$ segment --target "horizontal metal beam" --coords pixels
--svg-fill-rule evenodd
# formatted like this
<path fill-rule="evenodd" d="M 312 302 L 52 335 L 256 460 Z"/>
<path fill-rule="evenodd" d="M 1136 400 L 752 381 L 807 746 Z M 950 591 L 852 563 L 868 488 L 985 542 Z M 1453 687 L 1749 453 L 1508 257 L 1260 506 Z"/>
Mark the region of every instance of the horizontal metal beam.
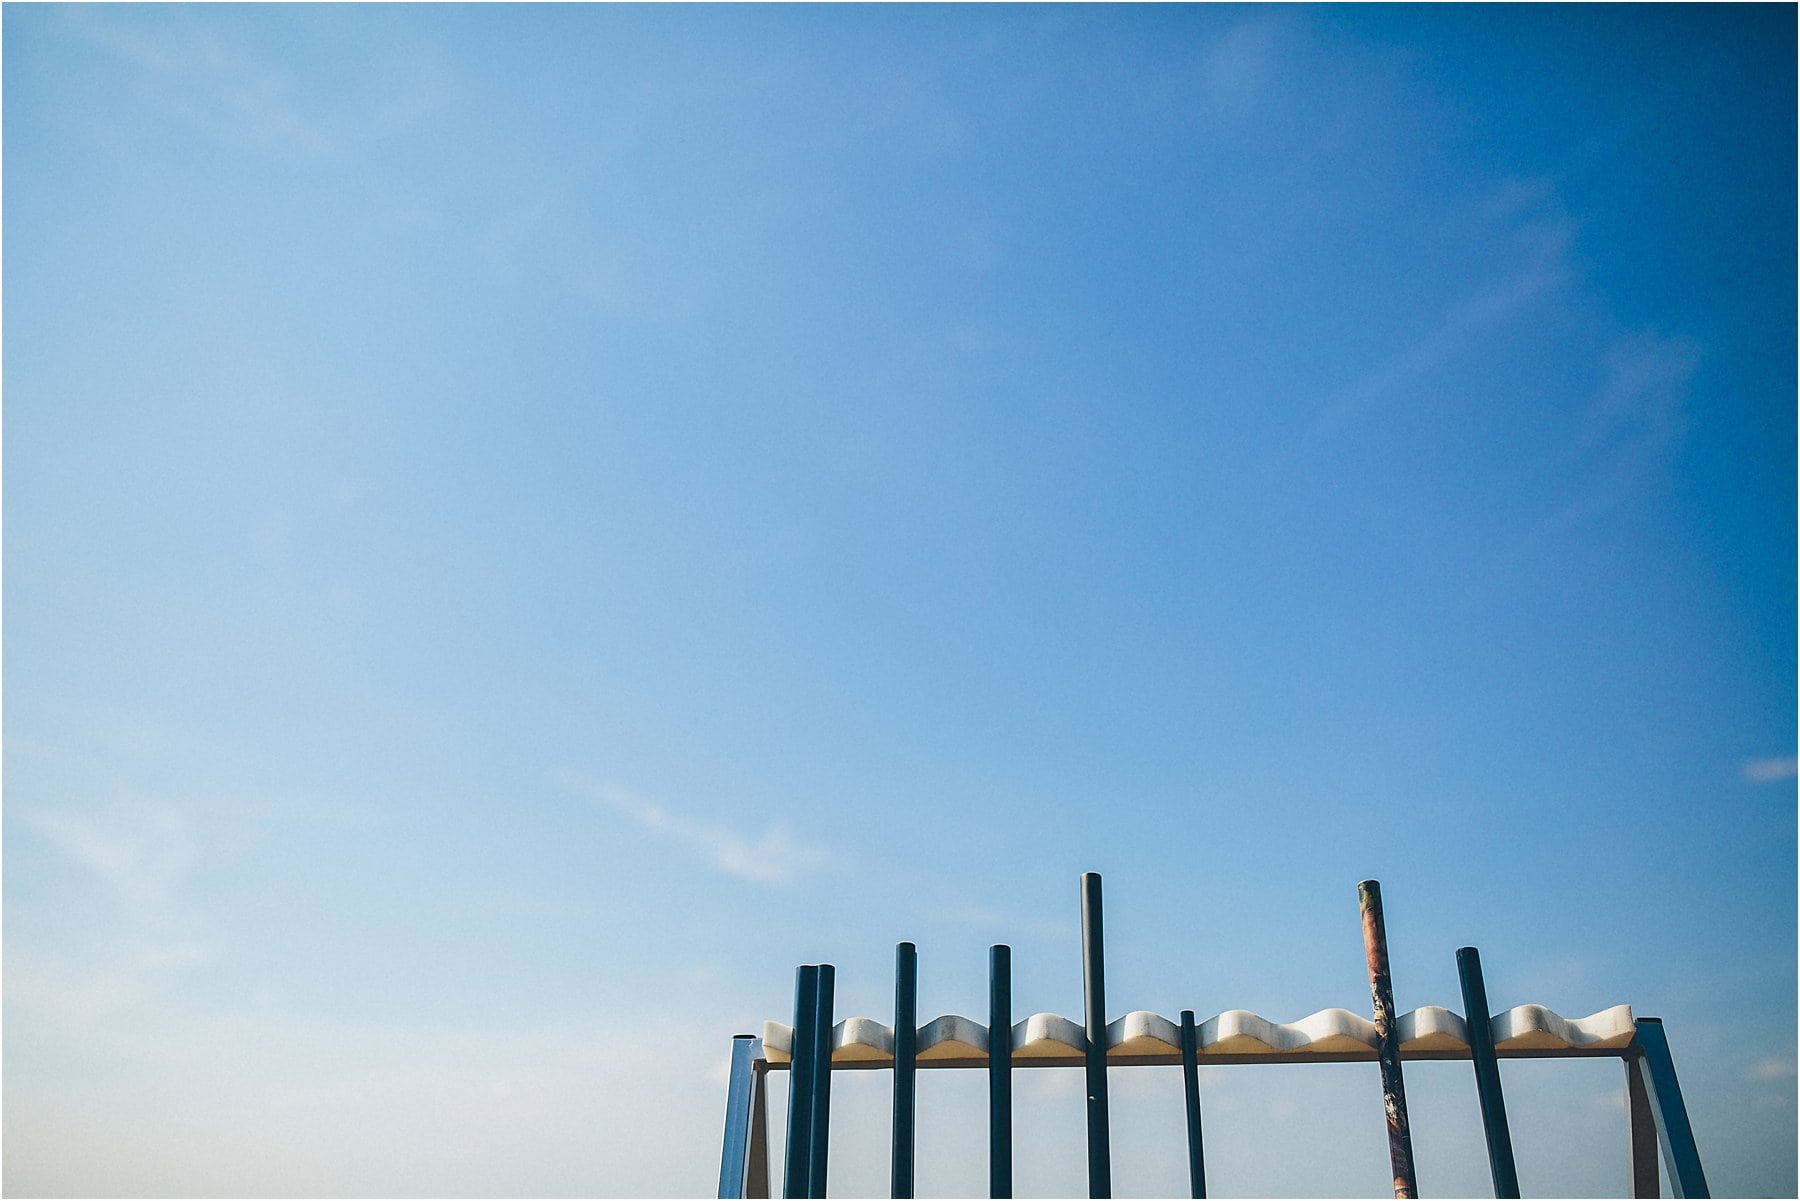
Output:
<path fill-rule="evenodd" d="M 1200 1066 L 1326 1063 L 1377 1063 L 1377 1054 L 1372 1050 L 1364 1052 L 1346 1051 L 1339 1052 L 1199 1053 L 1196 1060 Z M 1634 1055 L 1634 1048 L 1547 1048 L 1495 1049 L 1498 1059 L 1628 1059 Z M 1110 1053 L 1107 1057 L 1108 1068 L 1140 1066 L 1180 1066 L 1183 1060 L 1178 1052 L 1118 1056 Z M 1010 1062 L 1014 1069 L 1046 1067 L 1081 1067 L 1087 1062 L 1084 1054 L 1022 1057 L 1015 1053 Z M 917 1058 L 916 1069 L 925 1070 L 948 1068 L 986 1068 L 987 1056 Z M 1471 1061 L 1469 1050 L 1430 1049 L 1400 1052 L 1402 1061 Z M 831 1071 L 886 1070 L 893 1068 L 892 1059 L 833 1059 Z M 770 1061 L 765 1070 L 788 1070 L 788 1061 Z"/>

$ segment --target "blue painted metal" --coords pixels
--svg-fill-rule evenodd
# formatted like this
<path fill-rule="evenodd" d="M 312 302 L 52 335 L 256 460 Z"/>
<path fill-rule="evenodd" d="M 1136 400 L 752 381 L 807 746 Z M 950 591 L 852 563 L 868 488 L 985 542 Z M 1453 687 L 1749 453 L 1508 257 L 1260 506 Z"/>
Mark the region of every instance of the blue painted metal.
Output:
<path fill-rule="evenodd" d="M 1081 910 L 1084 986 L 1085 1062 L 1089 1181 L 1090 1198 L 1111 1198 L 1110 1143 L 1106 1066 L 1106 1018 L 1104 976 L 1104 949 L 1101 877 L 1096 872 L 1081 875 Z"/>
<path fill-rule="evenodd" d="M 1197 1055 L 1198 1044 L 1194 1010 L 1184 1010 L 1181 1014 L 1180 1039 L 1186 1108 L 1188 1153 L 1192 1198 L 1206 1198 L 1206 1192 Z"/>
<path fill-rule="evenodd" d="M 818 968 L 814 1052 L 814 1066 L 809 1177 L 809 1197 L 822 1198 L 827 1195 L 827 1181 L 832 1043 L 833 1039 L 835 967 L 825 963 Z"/>
<path fill-rule="evenodd" d="M 895 1054 L 892 1109 L 891 1198 L 910 1198 L 914 1197 L 914 1163 L 916 1096 L 916 1029 L 917 953 L 915 944 L 901 941 L 896 948 L 895 1025 Z"/>
<path fill-rule="evenodd" d="M 748 1175 L 752 1120 L 752 1103 L 756 1074 L 754 1065 L 759 1041 L 754 1035 L 734 1035 L 726 1109 L 718 1198 L 740 1198 L 745 1196 Z"/>
<path fill-rule="evenodd" d="M 814 965 L 805 965 L 797 970 L 795 1013 L 790 1070 L 788 1115 L 783 1196 L 787 1198 L 804 1198 L 810 1195 L 811 1171 L 812 1100 L 816 1036 L 819 968 Z"/>
<path fill-rule="evenodd" d="M 1660 1156 L 1658 1126 L 1641 1067 L 1641 1056 L 1635 1042 L 1623 1061 L 1625 1075 L 1628 1122 L 1628 1147 L 1630 1171 L 1630 1198 L 1657 1198 L 1661 1196 Z"/>
<path fill-rule="evenodd" d="M 1010 1198 L 1013 1194 L 1012 1152 L 1011 1031 L 1011 979 L 1010 946 L 1002 944 L 990 947 L 989 1062 L 990 1187 L 989 1197 Z"/>
<path fill-rule="evenodd" d="M 1706 1198 L 1711 1196 L 1703 1170 L 1661 1018 L 1639 1018 L 1636 1022 L 1638 1055 L 1633 1063 L 1647 1091 L 1670 1184 L 1676 1196 L 1686 1198 Z"/>
<path fill-rule="evenodd" d="M 1475 947 L 1462 947 L 1455 954 L 1462 995 L 1492 1181 L 1496 1198 L 1518 1198 L 1520 1194 L 1513 1149 L 1491 1031 L 1491 1014 L 1478 952 Z"/>

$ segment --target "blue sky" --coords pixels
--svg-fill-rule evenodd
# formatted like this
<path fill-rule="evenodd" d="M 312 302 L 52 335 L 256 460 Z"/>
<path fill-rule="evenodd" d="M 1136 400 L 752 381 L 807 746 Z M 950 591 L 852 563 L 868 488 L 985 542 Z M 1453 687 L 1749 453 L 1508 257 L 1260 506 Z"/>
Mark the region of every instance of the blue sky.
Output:
<path fill-rule="evenodd" d="M 1278 1020 L 1366 1003 L 1354 885 L 1384 881 L 1398 1006 L 1459 1005 L 1452 951 L 1481 947 L 1492 1001 L 1584 1014 L 1621 1002 L 1665 1019 L 1715 1192 L 1792 1196 L 1795 1182 L 1795 17 L 1791 7 L 11 7 L 4 12 L 4 1188 L 35 1194 L 704 1194 L 713 1187 L 729 1035 L 789 1013 L 795 964 L 838 964 L 838 1011 L 891 1019 L 892 944 L 919 943 L 922 1014 L 983 1012 L 987 945 L 1014 946 L 1016 1007 L 1080 1016 L 1076 875 L 1105 874 L 1113 1009 L 1253 1009 Z M 1210 1071 L 1208 1160 L 1218 1194 L 1381 1193 L 1387 1164 L 1373 1067 Z M 1626 1180 L 1617 1064 L 1507 1065 L 1526 1192 L 1617 1196 Z M 1467 1066 L 1420 1064 L 1408 1077 L 1424 1191 L 1488 1191 Z M 1114 1074 L 1121 1194 L 1182 1189 L 1179 1084 L 1152 1070 Z M 1066 1072 L 1021 1073 L 1021 1191 L 1080 1189 L 1080 1093 Z M 978 1078 L 928 1077 L 919 1186 L 940 1196 L 984 1188 Z M 869 1074 L 837 1089 L 834 1190 L 885 1188 L 883 1081 Z"/>

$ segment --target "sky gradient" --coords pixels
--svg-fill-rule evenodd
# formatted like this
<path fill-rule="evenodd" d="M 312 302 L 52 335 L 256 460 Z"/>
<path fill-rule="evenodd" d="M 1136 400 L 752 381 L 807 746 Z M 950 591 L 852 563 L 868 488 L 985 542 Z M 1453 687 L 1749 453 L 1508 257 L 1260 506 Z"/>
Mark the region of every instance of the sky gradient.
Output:
<path fill-rule="evenodd" d="M 890 1020 L 893 943 L 920 945 L 920 1015 L 984 1013 L 986 947 L 1014 946 L 1016 1010 L 1081 1015 L 1076 876 L 1104 874 L 1114 1012 L 1367 1010 L 1355 883 L 1383 880 L 1398 1008 L 1459 1004 L 1453 949 L 1480 946 L 1491 1000 L 1583 1015 L 1622 1001 L 1665 1022 L 1715 1194 L 1795 1193 L 1795 16 L 1792 7 L 7 6 L 4 11 L 4 1191 L 48 1195 L 705 1195 L 714 1188 L 729 1036 L 789 1014 L 795 965 L 836 963 L 839 1012 Z M 1374 1067 L 1209 1071 L 1208 1160 L 1215 1194 L 1380 1194 L 1388 1171 Z M 1507 1064 L 1504 1071 L 1526 1193 L 1620 1195 L 1627 1171 L 1617 1064 Z M 1467 1065 L 1418 1065 L 1407 1072 L 1422 1192 L 1488 1194 Z M 1178 1073 L 1113 1073 L 1120 1195 L 1185 1188 Z M 984 1190 L 980 1076 L 937 1072 L 921 1083 L 920 1195 Z M 1021 1194 L 1081 1189 L 1079 1076 L 1020 1073 Z M 833 1191 L 886 1188 L 884 1074 L 834 1087 Z"/>

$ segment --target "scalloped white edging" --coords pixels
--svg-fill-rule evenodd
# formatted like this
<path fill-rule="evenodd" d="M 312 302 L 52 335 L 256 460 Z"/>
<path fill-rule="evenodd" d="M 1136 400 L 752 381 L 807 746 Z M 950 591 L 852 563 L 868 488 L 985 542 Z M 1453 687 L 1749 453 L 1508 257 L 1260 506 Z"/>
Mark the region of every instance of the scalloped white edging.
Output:
<path fill-rule="evenodd" d="M 1197 1042 L 1200 1055 L 1295 1055 L 1375 1052 L 1378 1048 L 1373 1021 L 1349 1011 L 1331 1007 L 1290 1023 L 1276 1023 L 1247 1010 L 1227 1010 L 1198 1025 Z M 1489 1025 L 1497 1051 L 1623 1049 L 1636 1034 L 1630 1005 L 1618 1005 L 1581 1018 L 1566 1018 L 1543 1006 L 1527 1004 L 1496 1014 Z M 1179 1026 L 1151 1011 L 1133 1011 L 1107 1025 L 1107 1058 L 1122 1061 L 1179 1053 Z M 1061 1015 L 1039 1012 L 1014 1025 L 1011 1031 L 1013 1059 L 1064 1058 L 1086 1052 L 1084 1027 Z M 1400 1016 L 1397 1026 L 1403 1052 L 1468 1052 L 1468 1026 L 1463 1017 L 1439 1006 L 1423 1006 Z M 918 1029 L 917 1060 L 985 1059 L 989 1052 L 989 1030 L 981 1023 L 959 1015 L 945 1015 Z M 891 1063 L 894 1055 L 894 1029 L 868 1017 L 849 1017 L 833 1026 L 831 1062 Z M 767 1020 L 763 1028 L 764 1054 L 771 1063 L 788 1063 L 792 1056 L 793 1027 Z"/>

